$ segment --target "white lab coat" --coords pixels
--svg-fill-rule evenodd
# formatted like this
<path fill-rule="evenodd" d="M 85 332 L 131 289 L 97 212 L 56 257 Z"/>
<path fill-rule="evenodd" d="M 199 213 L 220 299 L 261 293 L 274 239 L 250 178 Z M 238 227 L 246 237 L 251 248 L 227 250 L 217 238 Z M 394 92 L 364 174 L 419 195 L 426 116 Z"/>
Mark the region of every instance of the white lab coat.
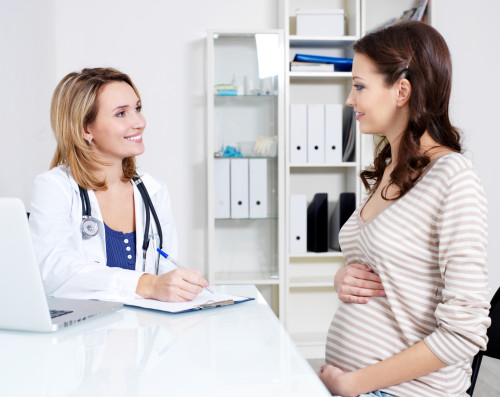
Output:
<path fill-rule="evenodd" d="M 121 301 L 134 298 L 138 280 L 142 274 L 143 252 L 142 247 L 145 223 L 145 210 L 140 192 L 134 184 L 136 238 L 136 271 L 106 267 L 105 228 L 97 199 L 93 190 L 88 192 L 93 217 L 99 221 L 99 233 L 93 237 L 83 237 L 81 230 L 82 214 L 82 205 L 78 186 L 68 166 L 59 166 L 36 177 L 33 189 L 30 218 L 30 227 L 36 256 L 39 264 L 47 295 L 70 298 L 85 299 L 116 300 Z M 145 173 L 141 177 L 147 189 L 161 224 L 163 235 L 163 249 L 173 257 L 177 258 L 177 235 L 167 188 Z M 146 273 L 154 273 L 155 259 L 157 255 L 155 245 L 151 239 L 147 254 Z M 172 270 L 173 266 L 161 257 L 160 266 L 160 274 Z M 151 216 L 151 226 L 156 231 L 155 219 Z"/>

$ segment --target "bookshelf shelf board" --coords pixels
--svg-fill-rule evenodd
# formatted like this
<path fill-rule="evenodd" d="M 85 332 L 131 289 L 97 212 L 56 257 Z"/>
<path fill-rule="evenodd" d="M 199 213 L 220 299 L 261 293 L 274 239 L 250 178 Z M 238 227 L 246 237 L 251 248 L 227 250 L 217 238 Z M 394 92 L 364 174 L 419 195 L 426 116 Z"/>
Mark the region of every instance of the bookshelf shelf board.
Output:
<path fill-rule="evenodd" d="M 298 253 L 293 253 L 289 254 L 290 259 L 297 258 L 339 258 L 343 257 L 343 256 L 342 252 L 336 251 L 330 250 L 332 251 L 318 253 L 314 252 Z"/>
<path fill-rule="evenodd" d="M 289 166 L 290 169 L 299 168 L 354 168 L 358 165 L 354 162 L 344 162 L 340 163 L 290 163 Z"/>
<path fill-rule="evenodd" d="M 358 39 L 356 36 L 340 36 L 336 37 L 324 36 L 302 36 L 291 35 L 289 38 L 290 48 L 295 46 L 300 47 L 331 47 L 351 45 Z"/>
<path fill-rule="evenodd" d="M 352 77 L 352 72 L 289 72 L 290 79 L 316 79 L 320 78 L 325 79 L 325 78 L 330 79 L 343 79 Z"/>

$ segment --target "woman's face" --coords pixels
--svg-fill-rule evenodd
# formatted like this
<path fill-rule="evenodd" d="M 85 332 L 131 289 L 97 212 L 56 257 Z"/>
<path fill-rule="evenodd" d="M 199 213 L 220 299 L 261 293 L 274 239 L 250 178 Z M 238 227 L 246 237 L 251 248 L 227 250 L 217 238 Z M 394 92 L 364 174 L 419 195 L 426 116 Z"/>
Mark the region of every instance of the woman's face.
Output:
<path fill-rule="evenodd" d="M 102 87 L 98 95 L 98 112 L 95 120 L 86 127 L 86 134 L 85 139 L 92 138 L 91 148 L 95 153 L 99 154 L 102 159 L 113 164 L 121 161 L 125 158 L 139 155 L 144 152 L 144 146 L 142 137 L 146 124 L 145 119 L 141 112 L 141 103 L 135 92 L 131 86 L 124 82 L 113 82 Z"/>
<path fill-rule="evenodd" d="M 402 132 L 401 125 L 407 123 L 408 119 L 404 120 L 398 100 L 398 82 L 391 86 L 387 86 L 385 82 L 382 74 L 377 73 L 374 62 L 368 57 L 362 54 L 355 54 L 353 65 L 352 75 L 353 85 L 349 96 L 347 99 L 346 104 L 353 107 L 356 114 L 356 118 L 359 122 L 360 131 L 365 134 L 381 134 L 389 138 L 394 135 Z"/>

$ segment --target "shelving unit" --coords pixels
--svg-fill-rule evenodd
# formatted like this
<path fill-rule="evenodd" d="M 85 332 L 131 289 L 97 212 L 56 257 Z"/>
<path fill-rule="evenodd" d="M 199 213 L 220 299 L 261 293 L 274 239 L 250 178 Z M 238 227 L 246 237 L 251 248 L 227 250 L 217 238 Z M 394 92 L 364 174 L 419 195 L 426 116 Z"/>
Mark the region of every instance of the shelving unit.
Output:
<path fill-rule="evenodd" d="M 207 159 L 208 217 L 208 277 L 211 284 L 255 284 L 279 317 L 284 307 L 283 272 L 284 189 L 283 146 L 284 123 L 283 100 L 283 34 L 281 30 L 241 31 L 209 31 L 207 39 L 207 89 Z M 252 148 L 255 141 L 262 137 L 277 139 L 276 150 L 266 153 L 244 152 L 244 146 Z M 214 212 L 218 202 L 215 194 L 227 188 L 227 211 L 224 215 Z M 265 214 L 252 215 L 252 190 L 264 195 L 255 203 L 266 206 Z M 226 158 L 221 155 L 228 146 L 239 150 L 246 155 L 240 158 Z M 237 92 L 222 91 L 223 95 L 214 88 L 219 84 L 231 84 L 235 82 Z M 252 180 L 252 164 L 263 160 L 265 165 Z M 227 172 L 222 179 L 226 185 L 221 189 L 219 174 L 214 174 L 220 167 L 227 167 Z M 236 190 L 236 184 L 247 190 L 246 194 Z M 244 206 L 248 206 L 245 216 L 239 212 Z M 259 189 L 252 189 L 252 183 L 256 183 Z"/>
<path fill-rule="evenodd" d="M 329 218 L 334 208 L 339 193 L 348 191 L 356 193 L 356 197 L 360 197 L 360 186 L 356 178 L 360 170 L 359 145 L 356 144 L 355 160 L 351 162 L 327 163 L 291 163 L 290 158 L 290 104 L 344 104 L 351 86 L 351 72 L 289 72 L 289 64 L 297 53 L 352 58 L 352 45 L 360 37 L 361 27 L 361 0 L 324 1 L 320 0 L 283 0 L 281 4 L 282 21 L 285 32 L 285 154 L 286 207 L 285 260 L 285 325 L 288 331 L 306 358 L 324 358 L 325 341 L 329 325 L 338 304 L 337 296 L 333 288 L 333 277 L 336 271 L 344 265 L 342 253 L 331 250 L 321 253 L 310 252 L 290 254 L 289 244 L 290 194 L 306 194 L 308 205 L 316 192 L 328 193 Z M 313 37 L 296 35 L 296 9 L 344 9 L 346 16 L 346 35 L 335 37 Z M 359 132 L 356 132 L 356 142 L 359 142 Z"/>

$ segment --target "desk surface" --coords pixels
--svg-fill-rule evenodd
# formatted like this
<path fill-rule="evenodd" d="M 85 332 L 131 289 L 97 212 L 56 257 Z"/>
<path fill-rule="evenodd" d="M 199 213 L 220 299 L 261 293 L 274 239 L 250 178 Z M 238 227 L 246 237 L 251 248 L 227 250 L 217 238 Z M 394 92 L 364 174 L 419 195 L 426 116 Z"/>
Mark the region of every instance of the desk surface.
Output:
<path fill-rule="evenodd" d="M 117 396 L 122 397 L 151 396 L 198 396 L 202 397 L 241 396 L 263 397 L 326 396 L 330 395 L 317 376 L 299 352 L 265 301 L 254 286 L 223 286 L 217 287 L 221 293 L 256 297 L 255 301 L 209 310 L 175 315 L 142 309 L 128 308 L 52 334 L 46 334 L 0 331 L 0 395 L 4 397 L 17 396 Z"/>

